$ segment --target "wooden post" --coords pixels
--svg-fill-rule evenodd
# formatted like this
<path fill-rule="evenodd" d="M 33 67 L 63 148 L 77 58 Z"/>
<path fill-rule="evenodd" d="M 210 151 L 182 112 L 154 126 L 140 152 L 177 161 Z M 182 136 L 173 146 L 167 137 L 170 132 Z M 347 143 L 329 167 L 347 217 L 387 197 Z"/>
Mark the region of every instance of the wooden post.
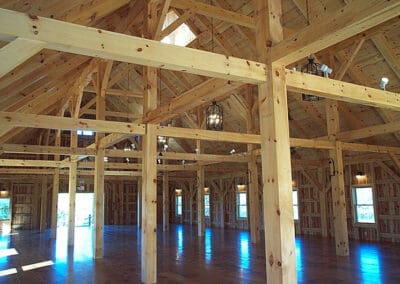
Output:
<path fill-rule="evenodd" d="M 168 174 L 169 173 L 165 172 L 163 174 L 163 231 L 168 231 L 169 229 L 169 179 Z"/>
<path fill-rule="evenodd" d="M 322 237 L 328 237 L 327 216 L 326 196 L 326 192 L 327 192 L 326 186 L 323 186 L 319 191 L 320 212 L 321 224 L 321 233 Z M 321 185 L 325 185 L 324 178 L 324 173 L 322 169 L 318 169 L 317 174 L 319 182 Z"/>
<path fill-rule="evenodd" d="M 35 181 L 34 188 L 33 188 L 32 207 L 32 229 L 36 229 L 35 230 L 39 228 L 39 222 L 38 218 L 39 212 L 39 203 L 38 205 L 39 197 L 39 192 L 40 190 L 38 181 Z"/>
<path fill-rule="evenodd" d="M 142 204 L 141 257 L 141 279 L 143 283 L 157 283 L 157 166 L 156 162 L 157 156 L 157 147 L 156 142 L 157 138 L 156 131 L 156 125 L 150 124 L 146 124 L 146 133 L 143 137 L 142 142 L 143 147 L 142 170 Z M 143 77 L 144 81 L 143 114 L 145 116 L 157 107 L 157 69 L 152 67 L 144 67 Z M 147 38 L 153 38 L 157 30 L 157 22 L 158 18 L 157 11 L 157 5 L 156 1 L 148 1 L 145 9 L 146 13 L 144 19 L 144 33 Z"/>
<path fill-rule="evenodd" d="M 96 143 L 97 151 L 95 159 L 94 194 L 94 229 L 93 252 L 93 258 L 103 258 L 103 245 L 104 223 L 104 165 L 105 149 L 99 147 L 101 141 L 104 137 L 104 133 L 96 133 Z M 107 62 L 101 62 L 98 68 L 99 68 L 94 81 L 96 92 L 96 119 L 101 120 L 105 120 L 105 112 L 106 108 L 105 91 L 107 87 L 112 66 L 112 61 Z"/>
<path fill-rule="evenodd" d="M 95 202 L 94 213 L 94 239 L 93 254 L 94 258 L 103 258 L 103 238 L 104 216 L 104 164 L 105 148 L 100 148 L 97 150 L 97 154 L 95 158 L 95 165 L 94 188 L 94 198 Z"/>
<path fill-rule="evenodd" d="M 346 256 L 349 255 L 348 232 L 347 226 L 346 209 L 345 191 L 343 169 L 343 159 L 342 146 L 341 142 L 336 142 L 336 146 L 335 149 L 329 150 L 329 154 L 333 176 L 331 176 L 332 194 L 333 223 L 336 247 L 336 255 Z M 326 100 L 326 107 L 327 122 L 328 134 L 328 139 L 332 141 L 336 141 L 336 135 L 339 131 L 339 123 L 338 102 L 333 100 Z"/>
<path fill-rule="evenodd" d="M 157 169 L 156 158 L 157 160 L 156 133 L 156 126 L 151 124 L 147 124 L 147 128 L 146 135 L 143 136 L 143 150 L 142 185 L 142 234 L 141 239 L 142 243 L 141 254 L 141 262 L 142 268 L 141 279 L 143 283 L 157 283 Z"/>
<path fill-rule="evenodd" d="M 258 243 L 260 239 L 260 211 L 259 207 L 258 184 L 258 170 L 256 161 L 256 157 L 252 154 L 252 160 L 248 162 L 248 174 L 249 186 L 248 190 L 249 194 L 249 213 L 251 241 L 253 243 Z M 247 123 L 247 133 L 254 133 L 254 116 L 252 112 L 253 106 L 256 102 L 253 97 L 252 86 L 249 87 L 248 100 L 248 107 L 246 123 Z M 252 153 L 254 146 L 253 144 L 247 144 L 247 152 Z"/>
<path fill-rule="evenodd" d="M 51 215 L 51 238 L 55 240 L 57 233 L 57 218 L 59 186 L 60 174 L 60 170 L 59 168 L 55 168 L 53 178 L 52 202 Z M 57 129 L 56 133 L 55 142 L 55 146 L 60 146 L 61 144 L 61 131 Z M 60 156 L 59 155 L 55 155 L 54 159 L 55 161 L 59 161 L 60 160 Z"/>
<path fill-rule="evenodd" d="M 220 203 L 221 209 L 220 207 L 221 212 L 221 216 L 220 225 L 221 228 L 224 228 L 225 223 L 224 208 L 224 199 L 225 197 L 223 192 L 221 192 L 220 197 Z"/>
<path fill-rule="evenodd" d="M 197 218 L 198 236 L 200 237 L 204 236 L 205 226 L 205 221 L 204 194 L 204 186 L 205 188 L 204 179 L 204 166 L 200 165 L 197 171 L 197 181 L 196 179 L 197 185 L 196 183 L 197 189 Z M 196 140 L 196 149 L 197 147 L 199 153 L 202 153 L 202 145 L 200 140 Z M 199 123 L 201 120 L 200 115 L 198 115 Z"/>
<path fill-rule="evenodd" d="M 41 189 L 41 201 L 40 220 L 40 232 L 41 232 L 45 231 L 47 226 L 46 222 L 47 210 L 47 176 L 43 176 L 42 180 Z"/>
<path fill-rule="evenodd" d="M 72 161 L 70 166 L 69 175 L 69 212 L 68 233 L 68 245 L 74 245 L 75 221 L 75 201 L 76 197 L 77 177 L 77 161 Z"/>
<path fill-rule="evenodd" d="M 137 228 L 141 228 L 142 224 L 142 205 L 141 207 L 142 201 L 142 181 L 141 177 L 138 177 L 137 182 Z"/>
<path fill-rule="evenodd" d="M 270 1 L 254 0 L 255 8 L 256 32 L 256 44 L 260 62 L 266 62 L 267 81 L 258 85 L 258 96 L 260 121 L 262 173 L 263 185 L 263 201 L 265 237 L 267 283 L 297 283 L 293 210 L 289 131 L 287 96 L 284 67 L 272 64 L 269 60 L 270 56 L 270 46 L 280 42 L 283 38 L 281 21 L 282 17 L 281 0 Z"/>

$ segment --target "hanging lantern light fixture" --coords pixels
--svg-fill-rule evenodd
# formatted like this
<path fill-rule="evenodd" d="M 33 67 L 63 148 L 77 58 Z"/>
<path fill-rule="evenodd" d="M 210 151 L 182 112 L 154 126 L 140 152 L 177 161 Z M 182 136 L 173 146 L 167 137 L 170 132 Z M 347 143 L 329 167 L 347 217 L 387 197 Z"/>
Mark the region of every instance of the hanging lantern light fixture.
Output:
<path fill-rule="evenodd" d="M 315 62 L 314 58 L 310 57 L 309 56 L 307 64 L 303 65 L 301 68 L 301 72 L 306 73 L 313 75 L 320 76 L 324 77 L 324 72 L 321 71 L 321 65 Z M 307 101 L 312 102 L 319 101 L 323 98 L 314 95 L 306 94 L 303 93 L 302 96 L 303 101 Z"/>
<path fill-rule="evenodd" d="M 207 108 L 206 113 L 206 129 L 209 130 L 215 130 L 219 131 L 223 129 L 223 107 L 215 101 Z"/>
<path fill-rule="evenodd" d="M 168 148 L 168 138 L 165 136 L 157 136 L 157 148 L 159 152 L 165 152 Z"/>

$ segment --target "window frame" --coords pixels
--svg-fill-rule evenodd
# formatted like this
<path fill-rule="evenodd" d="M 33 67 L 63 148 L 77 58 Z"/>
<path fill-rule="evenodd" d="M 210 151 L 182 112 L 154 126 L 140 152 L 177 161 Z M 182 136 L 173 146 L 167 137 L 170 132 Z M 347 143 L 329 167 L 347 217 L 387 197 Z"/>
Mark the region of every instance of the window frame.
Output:
<path fill-rule="evenodd" d="M 236 211 L 237 211 L 236 215 L 238 220 L 243 220 L 247 219 L 249 215 L 248 208 L 248 196 L 247 191 L 243 190 L 245 191 L 237 191 L 236 194 Z M 240 216 L 240 210 L 239 210 L 241 206 L 245 206 L 246 210 L 246 216 L 244 217 Z M 240 204 L 240 194 L 244 194 L 246 198 L 245 197 L 246 203 L 244 205 Z"/>
<path fill-rule="evenodd" d="M 353 184 L 351 187 L 351 195 L 352 215 L 353 225 L 357 227 L 377 228 L 378 224 L 377 213 L 376 199 L 374 186 L 371 184 L 362 184 L 364 185 Z M 374 215 L 374 223 L 359 222 L 358 220 L 357 213 L 357 208 L 358 204 L 356 202 L 357 198 L 356 197 L 356 192 L 357 188 L 371 188 L 372 194 L 372 199 L 373 205 L 372 203 Z"/>
<path fill-rule="evenodd" d="M 175 199 L 175 215 L 178 217 L 182 217 L 183 215 L 183 199 L 181 194 L 176 194 Z M 180 205 L 181 211 L 180 209 L 180 214 L 178 214 L 178 208 Z M 179 205 L 178 200 L 180 197 L 180 203 Z"/>

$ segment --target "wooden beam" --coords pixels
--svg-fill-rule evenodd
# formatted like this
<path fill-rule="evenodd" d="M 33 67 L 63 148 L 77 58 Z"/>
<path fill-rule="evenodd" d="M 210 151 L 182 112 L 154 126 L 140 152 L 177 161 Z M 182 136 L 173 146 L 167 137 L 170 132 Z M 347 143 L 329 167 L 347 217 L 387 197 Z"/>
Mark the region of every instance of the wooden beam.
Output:
<path fill-rule="evenodd" d="M 134 92 L 129 90 L 125 90 L 112 88 L 108 88 L 105 90 L 105 94 L 108 95 L 120 96 L 129 97 L 139 98 L 143 98 L 143 94 L 141 93 Z M 84 89 L 85 92 L 89 92 L 91 93 L 95 92 L 95 89 L 93 87 L 89 86 Z"/>
<path fill-rule="evenodd" d="M 380 34 L 379 34 L 372 36 L 372 40 L 374 44 L 380 52 L 384 58 L 386 62 L 390 67 L 399 79 L 400 79 L 400 60 L 396 53 L 395 53 L 393 48 L 391 48 L 387 40 L 384 35 Z"/>
<path fill-rule="evenodd" d="M 366 127 L 365 128 L 340 132 L 337 135 L 337 139 L 343 141 L 356 140 L 378 135 L 400 132 L 400 122 L 398 121 L 394 121 L 396 122 L 393 122 L 377 125 Z"/>
<path fill-rule="evenodd" d="M 14 159 L 0 159 L 0 166 L 15 167 L 39 167 L 60 168 L 70 167 L 70 162 L 54 161 L 48 161 L 34 160 Z"/>
<path fill-rule="evenodd" d="M 161 40 L 162 38 L 161 36 L 163 25 L 165 21 L 165 19 L 170 7 L 171 0 L 166 0 L 162 2 L 161 7 L 162 7 L 161 10 L 159 18 L 157 20 L 156 30 L 154 31 L 153 38 L 155 40 Z"/>
<path fill-rule="evenodd" d="M 204 16 L 211 17 L 230 23 L 254 29 L 255 27 L 255 22 L 253 18 L 248 16 L 214 6 L 203 3 L 198 1 L 192 0 L 172 0 L 171 5 L 173 7 L 181 9 L 190 9 L 196 13 Z"/>
<path fill-rule="evenodd" d="M 0 63 L 1 61 L 0 70 L 0 78 L 24 62 L 28 59 L 33 56 L 45 47 L 45 43 L 39 41 L 31 40 L 27 39 L 17 38 L 5 46 L 0 49 Z"/>
<path fill-rule="evenodd" d="M 164 136 L 179 138 L 195 139 L 212 141 L 227 142 L 232 142 L 250 144 L 257 144 L 261 143 L 261 139 L 260 135 L 252 134 L 241 133 L 220 131 L 216 131 L 197 129 L 182 128 L 166 126 L 157 126 L 156 131 L 157 135 Z"/>
<path fill-rule="evenodd" d="M 161 106 L 150 112 L 144 118 L 143 122 L 152 123 L 159 123 L 171 119 L 176 116 L 193 109 L 218 97 L 227 93 L 231 93 L 244 84 L 238 82 L 226 81 L 218 79 L 210 79 L 181 94 L 166 104 Z"/>
<path fill-rule="evenodd" d="M 305 93 L 340 101 L 344 101 L 350 103 L 355 103 L 377 107 L 386 108 L 398 111 L 400 110 L 400 94 L 395 93 L 373 88 L 367 87 L 345 82 L 294 71 L 290 70 L 286 70 L 287 86 L 288 91 L 299 93 Z"/>
<path fill-rule="evenodd" d="M 301 59 L 353 36 L 369 29 L 399 15 L 400 13 L 400 2 L 396 1 L 372 0 L 366 2 L 362 0 L 355 0 L 339 10 L 324 16 L 324 20 L 315 22 L 300 31 L 295 33 L 273 47 L 272 48 L 272 61 L 277 62 L 283 65 L 287 65 L 295 62 Z"/>
<path fill-rule="evenodd" d="M 400 154 L 400 147 L 396 147 L 384 146 L 367 144 L 353 143 L 349 143 L 341 142 L 343 150 L 361 152 L 368 152 L 385 153 Z"/>
<path fill-rule="evenodd" d="M 346 62 L 341 65 L 338 71 L 335 76 L 335 79 L 340 80 L 342 80 L 347 71 L 353 62 L 355 58 L 365 41 L 365 38 L 361 38 L 359 41 L 354 44 L 354 47 L 349 58 L 346 61 Z"/>
<path fill-rule="evenodd" d="M 74 130 L 90 130 L 98 132 L 116 133 L 133 134 L 137 134 L 141 135 L 145 133 L 145 127 L 141 124 L 137 124 L 100 120 L 82 119 L 78 119 L 45 115 L 38 115 L 21 113 L 5 112 L 0 112 L 0 124 L 9 127 L 20 127 L 43 128 L 51 129 Z"/>
<path fill-rule="evenodd" d="M 2 144 L 0 147 L 0 151 L 3 151 L 5 153 L 31 154 L 38 154 L 61 155 L 79 155 L 92 156 L 96 155 L 96 150 L 88 148 L 75 148 L 56 146 L 40 146 L 36 145 L 16 144 Z"/>
<path fill-rule="evenodd" d="M 156 41 L 83 26 L 37 16 L 29 16 L 23 13 L 8 10 L 0 8 L 0 34 L 3 40 L 11 40 L 16 37 L 40 41 L 46 43 L 46 48 L 89 56 L 161 68 L 230 80 L 240 81 L 248 83 L 255 83 L 265 80 L 265 74 L 264 65 L 256 62 L 189 48 L 165 44 Z M 58 33 L 63 30 L 63 37 Z"/>

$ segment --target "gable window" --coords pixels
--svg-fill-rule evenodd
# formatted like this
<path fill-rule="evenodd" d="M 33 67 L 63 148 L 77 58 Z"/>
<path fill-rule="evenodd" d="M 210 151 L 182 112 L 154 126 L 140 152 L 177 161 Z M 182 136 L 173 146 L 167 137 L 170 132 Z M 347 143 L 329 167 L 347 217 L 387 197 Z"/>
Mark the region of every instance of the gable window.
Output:
<path fill-rule="evenodd" d="M 176 215 L 178 216 L 182 216 L 182 195 L 176 195 Z"/>
<path fill-rule="evenodd" d="M 292 192 L 293 196 L 293 208 L 294 220 L 299 220 L 298 207 L 298 192 L 299 191 L 295 190 Z"/>
<path fill-rule="evenodd" d="M 77 130 L 77 135 L 82 136 L 93 136 L 94 132 L 95 131 L 87 130 Z"/>
<path fill-rule="evenodd" d="M 204 197 L 204 205 L 205 213 L 205 217 L 210 217 L 210 198 L 209 200 L 210 195 L 209 194 L 205 194 Z"/>
<path fill-rule="evenodd" d="M 355 216 L 355 223 L 362 223 L 373 224 L 375 223 L 374 200 L 373 195 L 373 191 L 372 187 L 366 186 L 362 187 L 353 187 L 353 201 Z"/>
<path fill-rule="evenodd" d="M 183 23 L 179 26 L 173 31 L 162 39 L 161 42 L 180 46 L 186 46 L 196 38 L 195 34 L 190 30 L 189 26 L 184 23 Z M 179 16 L 173 11 L 169 11 L 166 16 L 163 26 L 163 30 L 166 28 L 179 18 Z"/>
<path fill-rule="evenodd" d="M 237 214 L 238 218 L 247 218 L 247 193 L 245 192 L 238 192 L 237 195 Z"/>

